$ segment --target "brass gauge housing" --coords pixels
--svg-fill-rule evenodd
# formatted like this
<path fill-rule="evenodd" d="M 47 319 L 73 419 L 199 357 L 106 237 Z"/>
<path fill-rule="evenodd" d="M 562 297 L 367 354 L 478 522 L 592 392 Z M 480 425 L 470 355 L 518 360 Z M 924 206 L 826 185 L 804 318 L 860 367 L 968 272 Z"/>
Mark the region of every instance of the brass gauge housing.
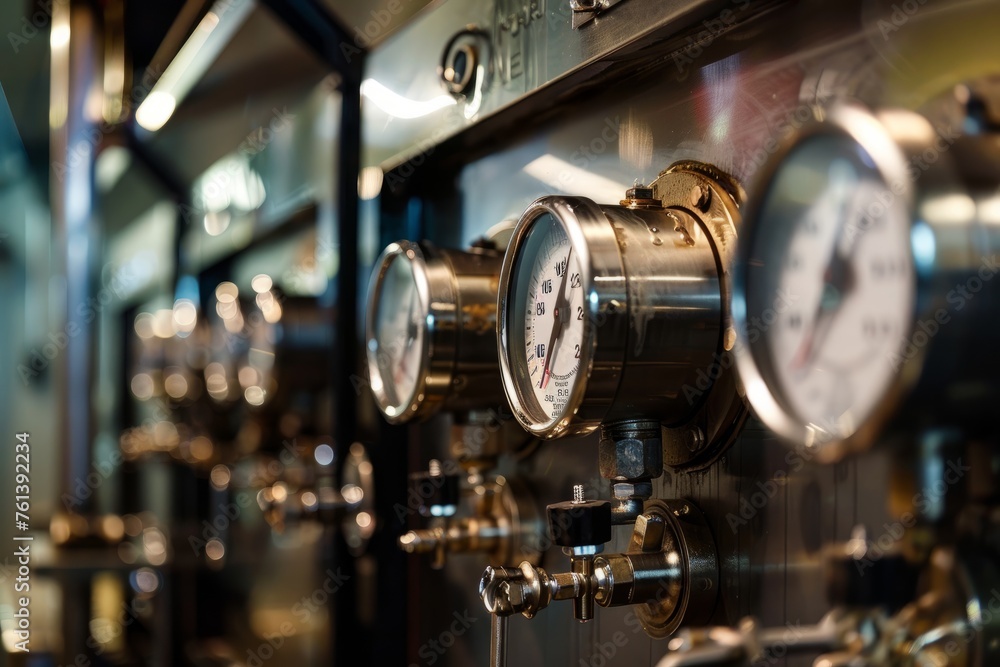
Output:
<path fill-rule="evenodd" d="M 981 137 L 957 138 L 939 134 L 924 116 L 905 110 L 870 111 L 855 105 L 842 105 L 788 139 L 765 167 L 747 216 L 735 278 L 733 312 L 740 338 L 736 357 L 749 401 L 764 423 L 794 446 L 806 448 L 818 461 L 830 462 L 872 446 L 879 438 L 917 433 L 926 428 L 956 428 L 967 435 L 995 432 L 996 379 L 1000 366 L 996 353 L 996 309 L 1000 299 L 1000 281 L 993 280 L 1000 243 L 1000 201 L 995 192 L 1000 179 L 1000 159 L 992 143 Z"/>
<path fill-rule="evenodd" d="M 584 197 L 546 196 L 531 204 L 518 221 L 503 262 L 498 310 L 498 334 L 503 385 L 517 420 L 532 434 L 543 439 L 584 434 L 616 421 L 643 419 L 665 426 L 664 447 L 669 465 L 688 465 L 729 444 L 747 414 L 729 368 L 722 368 L 721 355 L 734 338 L 729 322 L 727 268 L 735 240 L 740 189 L 732 180 L 705 164 L 686 162 L 673 165 L 650 186 L 630 189 L 620 205 L 599 205 Z"/>
<path fill-rule="evenodd" d="M 467 251 L 440 249 L 427 242 L 398 241 L 387 246 L 378 260 L 370 284 L 366 323 L 366 349 L 371 389 L 380 411 L 391 424 L 426 418 L 441 410 L 461 411 L 496 406 L 503 400 L 499 385 L 495 345 L 496 297 L 501 256 L 493 247 L 480 247 Z"/>

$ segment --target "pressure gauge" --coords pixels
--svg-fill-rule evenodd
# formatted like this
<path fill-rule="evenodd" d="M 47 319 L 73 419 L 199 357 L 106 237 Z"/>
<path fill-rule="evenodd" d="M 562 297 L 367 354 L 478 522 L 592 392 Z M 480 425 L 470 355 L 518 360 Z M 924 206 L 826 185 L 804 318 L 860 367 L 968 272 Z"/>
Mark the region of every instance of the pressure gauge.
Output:
<path fill-rule="evenodd" d="M 987 313 L 997 305 L 997 286 L 986 279 L 986 266 L 998 244 L 998 201 L 992 191 L 982 202 L 954 168 L 953 156 L 964 155 L 966 164 L 996 191 L 996 161 L 971 144 L 942 137 L 923 116 L 899 110 L 873 114 L 856 106 L 842 106 L 786 142 L 765 169 L 748 213 L 734 289 L 734 318 L 742 337 L 737 356 L 748 399 L 765 424 L 794 444 L 811 448 L 818 460 L 836 460 L 848 452 L 867 448 L 892 425 L 904 430 L 950 424 L 972 425 L 996 383 L 990 347 L 996 343 Z M 977 295 L 961 296 L 967 280 Z"/>
<path fill-rule="evenodd" d="M 504 259 L 497 316 L 502 380 L 515 416 L 530 433 L 545 438 L 588 433 L 603 424 L 635 419 L 653 420 L 685 432 L 695 450 L 727 429 L 742 414 L 731 383 L 724 408 L 712 395 L 712 383 L 708 378 L 727 339 L 732 339 L 727 309 L 728 279 L 723 273 L 735 240 L 739 187 L 706 165 L 683 163 L 669 169 L 649 187 L 631 188 L 619 206 L 601 206 L 584 197 L 548 196 L 535 201 L 521 216 Z M 714 420 L 705 416 L 704 405 L 712 404 Z"/>
<path fill-rule="evenodd" d="M 366 343 L 371 389 L 380 410 L 389 422 L 400 423 L 429 416 L 439 410 L 466 410 L 476 408 L 495 408 L 501 400 L 495 345 L 496 296 L 501 256 L 493 247 L 481 247 L 468 251 L 438 249 L 428 243 L 401 241 L 389 245 L 376 263 L 369 292 Z"/>

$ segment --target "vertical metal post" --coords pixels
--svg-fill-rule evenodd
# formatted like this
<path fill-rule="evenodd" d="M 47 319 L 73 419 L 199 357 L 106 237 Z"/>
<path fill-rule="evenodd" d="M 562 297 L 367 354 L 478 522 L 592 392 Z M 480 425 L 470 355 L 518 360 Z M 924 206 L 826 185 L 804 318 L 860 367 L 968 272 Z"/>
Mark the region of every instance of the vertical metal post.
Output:
<path fill-rule="evenodd" d="M 78 481 L 87 479 L 91 464 L 94 427 L 91 402 L 93 379 L 93 332 L 97 311 L 91 299 L 94 291 L 91 279 L 97 242 L 93 218 L 94 200 L 94 157 L 101 139 L 100 108 L 95 112 L 93 91 L 102 90 L 99 23 L 93 5 L 81 0 L 61 0 L 53 3 L 51 31 L 51 89 L 50 108 L 51 150 L 50 192 L 55 262 L 65 300 L 60 306 L 65 319 L 58 323 L 65 345 L 53 367 L 61 422 L 59 427 L 62 492 L 79 501 L 74 509 L 87 514 L 93 505 L 93 495 L 77 494 Z M 69 660 L 86 648 L 90 602 L 90 584 L 71 573 L 64 573 L 63 651 Z"/>

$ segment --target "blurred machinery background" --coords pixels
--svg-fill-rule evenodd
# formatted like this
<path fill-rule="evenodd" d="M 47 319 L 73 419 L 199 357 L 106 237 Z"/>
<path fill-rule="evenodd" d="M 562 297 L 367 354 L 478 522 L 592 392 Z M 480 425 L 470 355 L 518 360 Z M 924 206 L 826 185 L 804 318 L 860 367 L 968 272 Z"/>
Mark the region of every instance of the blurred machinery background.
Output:
<path fill-rule="evenodd" d="M 0 288 L 0 407 L 2 499 L 12 504 L 0 526 L 1 664 L 33 666 L 150 665 L 629 665 L 985 667 L 1000 664 L 1000 458 L 997 437 L 1000 204 L 1000 6 L 990 0 L 13 0 L 0 7 Z"/>

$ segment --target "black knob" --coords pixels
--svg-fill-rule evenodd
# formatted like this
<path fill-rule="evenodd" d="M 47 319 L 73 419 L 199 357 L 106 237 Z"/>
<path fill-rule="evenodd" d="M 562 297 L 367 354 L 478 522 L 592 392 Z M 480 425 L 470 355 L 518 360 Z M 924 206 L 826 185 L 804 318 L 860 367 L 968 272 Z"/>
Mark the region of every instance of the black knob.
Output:
<path fill-rule="evenodd" d="M 550 536 L 555 544 L 565 547 L 575 547 L 601 545 L 611 540 L 611 504 L 607 501 L 596 501 L 573 502 L 567 501 L 547 506 Z"/>

